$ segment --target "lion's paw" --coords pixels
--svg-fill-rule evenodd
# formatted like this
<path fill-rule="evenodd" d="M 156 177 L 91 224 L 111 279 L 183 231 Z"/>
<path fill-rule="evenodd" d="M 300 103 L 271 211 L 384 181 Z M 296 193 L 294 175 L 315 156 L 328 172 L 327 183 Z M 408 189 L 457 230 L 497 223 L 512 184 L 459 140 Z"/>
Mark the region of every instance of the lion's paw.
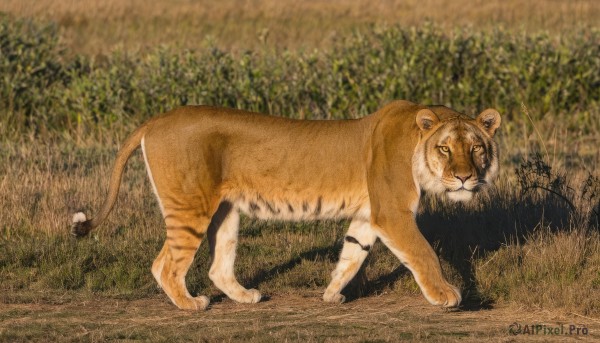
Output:
<path fill-rule="evenodd" d="M 341 303 L 345 302 L 345 296 L 339 293 L 331 293 L 325 292 L 323 296 L 323 300 L 326 302 L 333 303 Z"/>
<path fill-rule="evenodd" d="M 250 290 L 245 290 L 242 294 L 234 299 L 232 299 L 240 303 L 248 303 L 252 304 L 257 303 L 261 300 L 262 297 L 260 292 L 258 290 L 254 289 L 248 289 Z"/>
<path fill-rule="evenodd" d="M 425 296 L 431 304 L 441 306 L 447 308 L 458 307 L 462 299 L 460 290 L 452 285 L 446 282 L 441 286 L 436 288 L 432 291 L 425 294 Z"/>
<path fill-rule="evenodd" d="M 205 296 L 198 296 L 196 297 L 189 297 L 182 299 L 179 301 L 175 302 L 178 308 L 185 310 L 201 311 L 205 310 L 208 306 L 210 302 L 209 298 Z"/>
<path fill-rule="evenodd" d="M 194 297 L 193 299 L 196 304 L 196 309 L 199 310 L 206 310 L 210 302 L 209 298 L 206 296 L 196 296 L 198 297 Z"/>

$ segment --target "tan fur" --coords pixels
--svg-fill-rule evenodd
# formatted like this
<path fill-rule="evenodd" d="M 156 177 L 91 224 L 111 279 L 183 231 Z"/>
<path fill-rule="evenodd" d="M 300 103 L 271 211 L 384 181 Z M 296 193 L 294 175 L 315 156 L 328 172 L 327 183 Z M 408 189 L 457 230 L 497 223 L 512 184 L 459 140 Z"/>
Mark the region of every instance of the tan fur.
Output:
<path fill-rule="evenodd" d="M 141 144 L 149 175 L 166 223 L 167 239 L 152 267 L 152 273 L 174 304 L 183 309 L 204 309 L 209 304 L 206 297 L 191 297 L 185 284 L 185 276 L 199 245 L 207 237 L 213 254 L 209 276 L 218 288 L 237 302 L 255 303 L 261 299 L 258 290 L 246 290 L 235 279 L 233 266 L 240 212 L 262 219 L 306 220 L 349 217 L 352 221 L 338 264 L 324 296 L 325 301 L 341 302 L 345 299 L 340 292 L 354 276 L 367 256 L 369 247 L 379 238 L 411 270 L 425 297 L 434 305 L 457 306 L 461 299 L 460 291 L 445 281 L 436 255 L 417 227 L 415 217 L 421 190 L 444 194 L 455 200 L 469 200 L 472 193 L 491 181 L 497 175 L 497 148 L 492 138 L 500 122 L 499 113 L 487 109 L 475 120 L 442 106 L 427 107 L 404 101 L 395 101 L 369 116 L 357 120 L 327 121 L 293 120 L 230 109 L 201 106 L 186 106 L 151 119 L 132 134 L 118 155 L 111 179 L 108 197 L 96 218 L 82 222 L 85 217 L 78 215 L 73 227 L 74 235 L 85 235 L 106 217 L 114 204 L 123 168 L 132 151 Z"/>

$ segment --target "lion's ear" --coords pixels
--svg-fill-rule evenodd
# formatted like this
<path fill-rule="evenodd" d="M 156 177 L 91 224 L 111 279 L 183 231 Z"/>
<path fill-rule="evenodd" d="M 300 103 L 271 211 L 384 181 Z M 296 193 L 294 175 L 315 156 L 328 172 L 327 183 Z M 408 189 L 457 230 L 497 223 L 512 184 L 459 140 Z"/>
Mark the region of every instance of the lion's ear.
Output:
<path fill-rule="evenodd" d="M 497 129 L 500 125 L 501 121 L 501 117 L 498 111 L 490 108 L 483 111 L 476 119 L 478 126 L 485 131 L 492 137 L 493 137 Z"/>
<path fill-rule="evenodd" d="M 439 121 L 439 119 L 436 114 L 429 109 L 422 109 L 417 113 L 416 118 L 416 123 L 421 130 L 423 131 L 427 131 L 434 127 Z"/>

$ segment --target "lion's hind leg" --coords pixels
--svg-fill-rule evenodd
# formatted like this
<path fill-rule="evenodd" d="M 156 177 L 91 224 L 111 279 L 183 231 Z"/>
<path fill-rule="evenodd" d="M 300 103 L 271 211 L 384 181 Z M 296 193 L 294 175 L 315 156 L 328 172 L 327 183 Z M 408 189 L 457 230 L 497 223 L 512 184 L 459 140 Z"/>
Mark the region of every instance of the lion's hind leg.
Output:
<path fill-rule="evenodd" d="M 345 297 L 340 293 L 343 289 L 352 279 L 357 273 L 368 254 L 370 249 L 375 242 L 377 237 L 375 233 L 368 222 L 355 219 L 351 223 L 345 238 L 339 261 L 335 269 L 332 273 L 332 279 L 323 296 L 324 301 L 329 302 L 341 303 L 345 301 Z"/>
<path fill-rule="evenodd" d="M 212 257 L 212 261 L 209 273 L 209 278 L 214 282 L 215 286 L 225 293 L 230 299 L 242 303 L 256 303 L 260 301 L 261 295 L 259 291 L 255 289 L 247 289 L 240 285 L 234 274 L 234 265 L 238 240 L 239 222 L 239 212 L 228 202 L 223 202 L 213 217 L 209 229 L 209 241 Z"/>
<path fill-rule="evenodd" d="M 209 299 L 205 296 L 192 297 L 188 291 L 185 282 L 185 277 L 189 268 L 192 263 L 196 252 L 200 244 L 205 237 L 210 221 L 209 216 L 203 217 L 199 216 L 191 211 L 186 212 L 178 211 L 170 211 L 166 208 L 167 238 L 165 244 L 159 255 L 153 264 L 152 271 L 159 284 L 174 304 L 181 309 L 194 310 L 205 310 L 209 303 Z"/>
<path fill-rule="evenodd" d="M 161 250 L 156 258 L 153 263 L 151 270 L 154 277 L 157 282 L 159 287 L 162 288 L 162 284 L 161 277 L 169 247 L 168 241 L 165 241 Z"/>

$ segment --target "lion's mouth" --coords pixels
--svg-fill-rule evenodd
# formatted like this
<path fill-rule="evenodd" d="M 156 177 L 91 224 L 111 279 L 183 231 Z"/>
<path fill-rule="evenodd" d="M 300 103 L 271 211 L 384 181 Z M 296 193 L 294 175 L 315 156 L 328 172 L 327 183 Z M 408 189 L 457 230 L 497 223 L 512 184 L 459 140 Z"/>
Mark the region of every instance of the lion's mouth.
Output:
<path fill-rule="evenodd" d="M 468 193 L 472 193 L 476 190 L 472 189 L 467 189 L 464 187 L 459 187 L 461 188 L 454 189 L 450 189 L 446 190 L 446 192 L 451 193 L 461 193 L 463 192 Z"/>
<path fill-rule="evenodd" d="M 464 185 L 458 188 L 454 189 L 447 189 L 447 192 L 459 192 L 463 191 L 468 192 L 472 192 L 475 190 L 473 189 L 468 189 L 464 187 Z"/>
<path fill-rule="evenodd" d="M 485 186 L 486 182 L 484 181 L 479 181 L 475 184 L 466 185 L 470 187 L 470 188 L 465 187 L 465 184 L 464 184 L 460 186 L 456 187 L 458 185 L 454 185 L 454 187 L 447 187 L 447 191 L 448 193 L 457 192 L 467 192 L 474 193 L 478 191 L 483 187 Z"/>
<path fill-rule="evenodd" d="M 463 201 L 467 201 L 471 200 L 474 194 L 474 191 L 472 190 L 467 189 L 463 187 L 461 187 L 457 189 L 448 189 L 446 193 L 450 200 L 462 202 Z"/>

